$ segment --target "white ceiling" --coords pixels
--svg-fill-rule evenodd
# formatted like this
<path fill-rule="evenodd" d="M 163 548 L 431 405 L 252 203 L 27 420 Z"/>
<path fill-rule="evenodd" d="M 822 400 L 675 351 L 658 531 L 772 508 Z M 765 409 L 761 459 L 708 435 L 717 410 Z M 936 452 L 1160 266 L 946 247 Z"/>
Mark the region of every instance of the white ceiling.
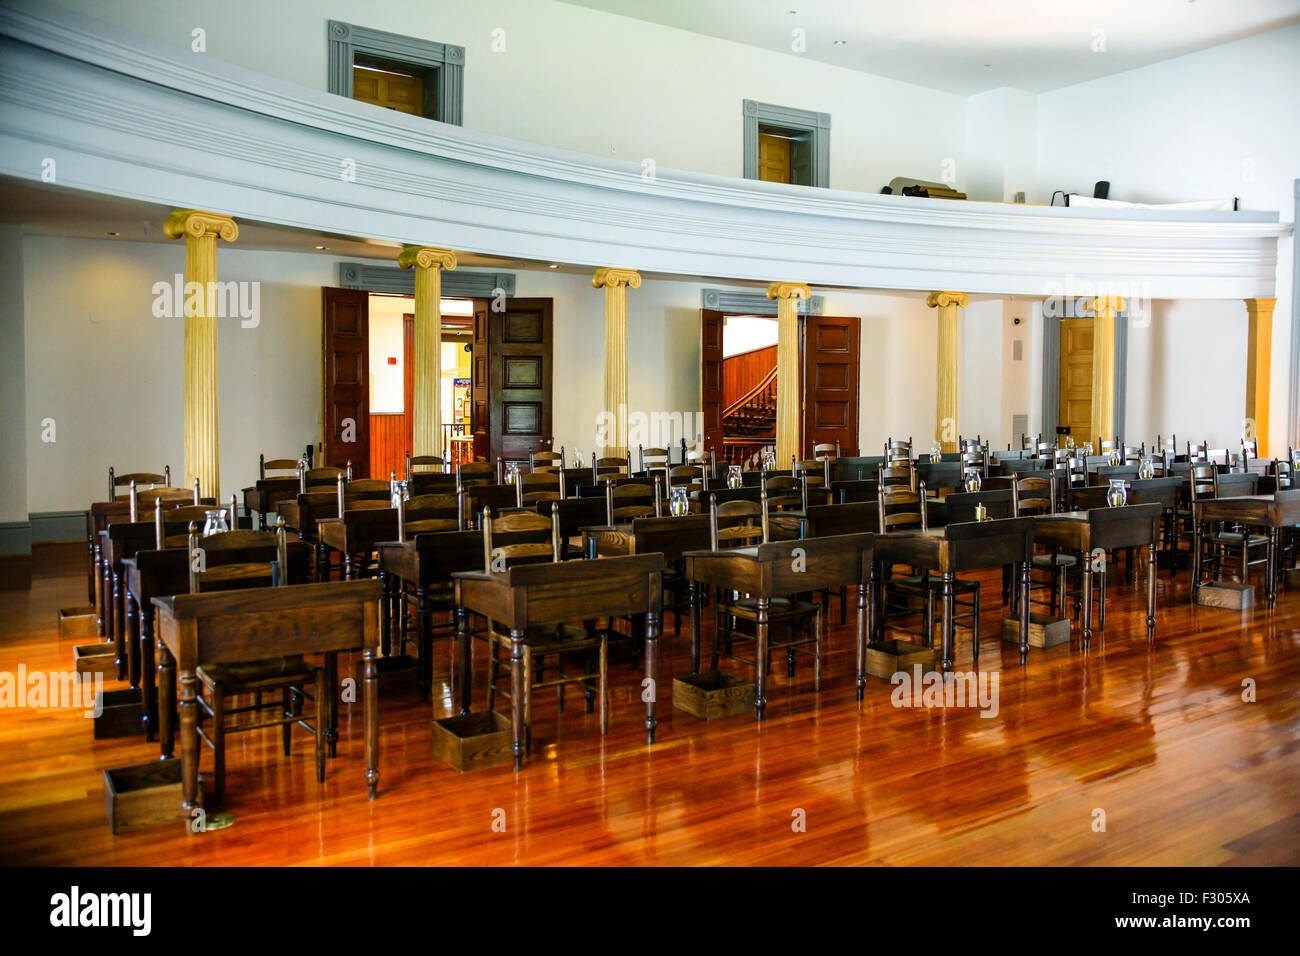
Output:
<path fill-rule="evenodd" d="M 1006 86 L 1039 93 L 1125 71 L 1300 21 L 1300 0 L 565 0 L 569 3 L 965 95 Z M 804 30 L 806 53 L 792 53 L 793 30 Z"/>

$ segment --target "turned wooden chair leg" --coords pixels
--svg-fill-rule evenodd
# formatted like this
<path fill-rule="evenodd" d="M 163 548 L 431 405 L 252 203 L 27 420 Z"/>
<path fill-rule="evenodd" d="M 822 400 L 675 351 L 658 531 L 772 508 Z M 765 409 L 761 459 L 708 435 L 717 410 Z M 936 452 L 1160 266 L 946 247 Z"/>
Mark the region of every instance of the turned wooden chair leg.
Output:
<path fill-rule="evenodd" d="M 487 710 L 492 711 L 495 705 L 496 693 L 496 684 L 498 679 L 500 663 L 499 656 L 499 643 L 494 635 L 489 635 L 490 650 L 488 663 L 489 677 L 487 689 Z"/>
<path fill-rule="evenodd" d="M 224 687 L 217 683 L 211 689 L 212 709 L 212 717 L 211 736 L 214 753 L 214 803 L 219 806 L 223 802 L 225 793 L 225 737 L 226 695 Z"/>
<path fill-rule="evenodd" d="M 600 709 L 600 722 L 602 736 L 608 732 L 609 713 L 608 666 L 608 644 L 607 637 L 602 635 L 599 647 L 599 687 Z"/>

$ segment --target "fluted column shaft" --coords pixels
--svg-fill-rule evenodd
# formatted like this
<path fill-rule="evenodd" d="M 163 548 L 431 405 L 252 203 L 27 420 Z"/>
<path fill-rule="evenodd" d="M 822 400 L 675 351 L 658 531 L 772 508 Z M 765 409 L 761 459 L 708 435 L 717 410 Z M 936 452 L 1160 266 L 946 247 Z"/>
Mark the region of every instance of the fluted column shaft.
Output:
<path fill-rule="evenodd" d="M 198 478 L 202 494 L 220 500 L 217 345 L 216 295 L 211 293 L 217 281 L 217 239 L 234 242 L 238 235 L 238 227 L 230 217 L 198 210 L 176 210 L 165 220 L 164 231 L 169 238 L 184 238 L 186 251 L 185 277 L 184 394 L 184 456 L 185 486 L 189 487 Z"/>
<path fill-rule="evenodd" d="M 414 337 L 412 358 L 413 408 L 406 411 L 412 416 L 412 451 L 413 456 L 432 455 L 445 457 L 442 446 L 441 413 L 441 327 L 440 310 L 442 269 L 455 269 L 457 262 L 453 250 L 435 247 L 407 246 L 398 257 L 401 268 L 413 268 L 415 273 Z"/>
<path fill-rule="evenodd" d="M 777 391 L 775 441 L 776 460 L 779 468 L 785 468 L 792 458 L 801 457 L 801 419 L 802 405 L 799 360 L 799 330 L 798 299 L 810 299 L 810 289 L 806 284 L 794 282 L 772 282 L 767 289 L 767 298 L 777 300 L 778 316 Z"/>
<path fill-rule="evenodd" d="M 1249 323 L 1246 380 L 1245 418 L 1253 424 L 1253 434 L 1258 440 L 1258 450 L 1260 457 L 1267 457 L 1267 447 L 1269 421 L 1271 344 L 1273 314 L 1276 303 L 1276 298 L 1254 298 L 1244 300 L 1247 308 Z M 1243 438 L 1248 437 L 1243 427 Z"/>
<path fill-rule="evenodd" d="M 625 457 L 627 453 L 628 370 L 627 311 L 627 289 L 640 287 L 641 277 L 634 269 L 602 268 L 596 271 L 592 279 L 592 287 L 605 289 L 605 329 L 604 410 L 607 426 L 605 447 L 597 453 L 604 457 Z"/>
<path fill-rule="evenodd" d="M 927 296 L 927 306 L 938 309 L 937 386 L 936 397 L 936 428 L 934 438 L 941 446 L 943 453 L 956 452 L 958 445 L 958 394 L 959 372 L 958 341 L 958 309 L 969 305 L 969 297 L 965 292 L 937 291 Z"/>
<path fill-rule="evenodd" d="M 1092 431 L 1097 450 L 1101 450 L 1101 442 L 1116 437 L 1118 431 L 1114 416 L 1115 368 L 1115 326 L 1116 314 L 1124 309 L 1124 299 L 1114 296 L 1100 296 L 1093 299 L 1094 318 L 1093 335 L 1093 367 L 1091 405 Z"/>

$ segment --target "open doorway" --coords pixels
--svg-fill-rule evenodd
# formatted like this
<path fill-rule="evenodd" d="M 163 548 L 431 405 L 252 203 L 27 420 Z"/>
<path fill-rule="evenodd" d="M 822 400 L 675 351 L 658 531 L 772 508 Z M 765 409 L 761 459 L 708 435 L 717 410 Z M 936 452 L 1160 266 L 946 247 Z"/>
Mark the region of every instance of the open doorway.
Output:
<path fill-rule="evenodd" d="M 777 380 L 777 322 L 774 316 L 732 314 L 703 309 L 701 320 L 701 407 L 704 419 L 704 442 L 723 462 L 756 468 L 763 449 L 775 445 Z M 843 455 L 856 454 L 858 429 L 859 355 L 859 319 L 806 315 L 800 317 L 799 356 L 801 407 L 800 457 L 809 458 L 816 443 L 838 444 Z"/>
<path fill-rule="evenodd" d="M 390 471 L 404 477 L 406 453 L 412 449 L 413 399 L 414 300 L 412 296 L 370 293 L 360 290 L 326 288 L 324 292 L 323 353 L 323 402 L 321 463 L 342 467 L 351 463 L 354 476 L 388 477 Z M 470 381 L 472 361 L 466 346 L 471 343 L 475 299 L 443 299 L 441 306 L 441 357 L 440 419 L 444 448 L 448 458 L 470 454 L 466 437 L 471 431 Z"/>

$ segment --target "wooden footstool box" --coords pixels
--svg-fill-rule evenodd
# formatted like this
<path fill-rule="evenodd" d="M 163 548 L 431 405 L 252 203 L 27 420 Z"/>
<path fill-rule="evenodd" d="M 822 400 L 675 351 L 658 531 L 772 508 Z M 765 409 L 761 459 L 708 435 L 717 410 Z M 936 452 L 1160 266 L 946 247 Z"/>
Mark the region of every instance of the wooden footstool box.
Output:
<path fill-rule="evenodd" d="M 1203 606 L 1242 610 L 1251 609 L 1254 605 L 1254 587 L 1249 584 L 1227 581 L 1218 581 L 1200 586 L 1196 602 Z"/>
<path fill-rule="evenodd" d="M 1037 648 L 1050 648 L 1069 641 L 1071 630 L 1071 620 L 1066 617 L 1055 617 L 1031 611 L 1030 617 L 1028 641 L 1029 646 Z M 1003 620 L 1002 631 L 1002 638 L 1004 642 L 1018 645 L 1020 641 L 1019 617 L 1008 617 Z"/>
<path fill-rule="evenodd" d="M 701 719 L 708 720 L 754 712 L 756 689 L 754 682 L 725 672 L 712 671 L 690 676 L 673 679 L 672 706 Z"/>
<path fill-rule="evenodd" d="M 409 655 L 394 655 L 376 658 L 379 687 L 379 693 L 385 694 L 415 687 L 417 674 L 417 659 Z M 358 692 L 358 700 L 364 683 L 364 659 L 358 659 L 354 666 L 354 675 Z"/>
<path fill-rule="evenodd" d="M 102 691 L 99 696 L 102 701 L 102 712 L 93 718 L 94 728 L 93 735 L 94 739 L 107 739 L 143 735 L 143 712 L 142 695 L 139 689 L 126 688 L 126 689 Z"/>
<path fill-rule="evenodd" d="M 509 763 L 513 761 L 511 719 L 496 711 L 489 711 L 434 720 L 432 724 L 432 749 L 434 754 L 461 772 Z"/>
<path fill-rule="evenodd" d="M 84 639 L 94 637 L 97 629 L 97 617 L 93 606 L 77 606 L 66 608 L 61 608 L 58 612 L 58 631 L 60 640 Z"/>
<path fill-rule="evenodd" d="M 181 762 L 177 757 L 104 770 L 104 804 L 108 821 L 114 834 L 144 829 L 184 819 L 181 779 Z M 200 793 L 202 789 L 202 781 L 200 777 Z"/>
<path fill-rule="evenodd" d="M 1300 568 L 1293 568 L 1289 569 L 1284 569 L 1282 574 L 1283 580 L 1283 587 L 1289 589 L 1300 588 Z"/>
<path fill-rule="evenodd" d="M 116 679 L 117 673 L 115 647 L 112 643 L 101 643 L 74 645 L 74 670 L 83 677 L 101 673 L 105 679 Z"/>
<path fill-rule="evenodd" d="M 899 671 L 911 672 L 916 664 L 921 664 L 923 672 L 933 669 L 936 657 L 934 649 L 901 640 L 891 640 L 877 643 L 868 643 L 866 650 L 866 670 L 868 674 L 888 681 Z"/>

